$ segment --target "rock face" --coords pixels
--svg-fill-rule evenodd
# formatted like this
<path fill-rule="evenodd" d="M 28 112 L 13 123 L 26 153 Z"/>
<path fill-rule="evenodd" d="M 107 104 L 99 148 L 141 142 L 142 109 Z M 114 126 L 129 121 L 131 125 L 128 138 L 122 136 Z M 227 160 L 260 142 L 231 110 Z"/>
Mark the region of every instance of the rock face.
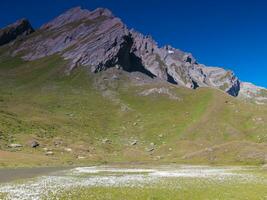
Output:
<path fill-rule="evenodd" d="M 6 28 L 0 29 L 0 46 L 8 43 L 14 40 L 18 37 L 21 36 L 25 36 L 34 32 L 34 30 L 31 25 L 27 19 L 22 19 L 15 22 L 15 23 L 8 26 Z"/>
<path fill-rule="evenodd" d="M 50 22 L 42 26 L 37 36 L 25 41 L 15 52 L 16 53 L 26 49 L 30 50 L 30 52 L 22 57 L 27 60 L 33 60 L 58 53 L 60 53 L 66 59 L 70 60 L 70 66 L 69 71 L 78 66 L 86 66 L 93 72 L 100 71 L 113 66 L 118 62 L 118 57 L 117 55 L 122 48 L 123 50 L 124 43 L 126 42 L 125 38 L 128 34 L 128 32 L 121 20 L 111 15 L 111 12 L 106 9 L 97 9 L 92 12 L 78 8 L 73 8 Z"/>
<path fill-rule="evenodd" d="M 263 88 L 264 87 L 259 87 L 251 83 L 243 82 L 241 84 L 241 88 L 239 94 L 240 97 L 247 100 L 253 100 L 258 104 L 263 104 L 267 103 L 267 89 Z"/>
<path fill-rule="evenodd" d="M 201 64 L 198 64 L 196 60 L 190 53 L 186 53 L 170 46 L 167 46 L 160 48 L 157 45 L 150 37 L 146 37 L 139 33 L 131 31 L 135 42 L 132 51 L 136 56 L 141 58 L 144 67 L 154 75 L 171 83 L 181 85 L 190 88 L 194 89 L 198 87 L 208 86 L 220 89 L 234 96 L 238 96 L 239 86 L 240 85 L 239 81 L 231 71 L 228 71 L 221 68 L 213 67 L 207 67 Z"/>
<path fill-rule="evenodd" d="M 238 96 L 240 89 L 240 82 L 233 72 L 217 67 L 209 67 L 198 63 L 194 57 L 190 54 L 174 48 L 168 45 L 160 48 L 155 41 L 149 36 L 145 36 L 137 31 L 128 29 L 119 18 L 115 17 L 109 10 L 103 8 L 99 8 L 93 11 L 84 10 L 78 7 L 69 10 L 41 27 L 35 35 L 23 41 L 14 51 L 13 55 L 24 52 L 23 58 L 26 60 L 33 60 L 58 53 L 65 59 L 69 61 L 69 66 L 65 71 L 70 74 L 72 70 L 77 67 L 86 67 L 92 72 L 98 72 L 113 67 L 119 68 L 129 72 L 141 72 L 152 78 L 156 77 L 164 81 L 194 89 L 200 87 L 211 87 L 219 89 L 228 93 L 233 96 Z"/>

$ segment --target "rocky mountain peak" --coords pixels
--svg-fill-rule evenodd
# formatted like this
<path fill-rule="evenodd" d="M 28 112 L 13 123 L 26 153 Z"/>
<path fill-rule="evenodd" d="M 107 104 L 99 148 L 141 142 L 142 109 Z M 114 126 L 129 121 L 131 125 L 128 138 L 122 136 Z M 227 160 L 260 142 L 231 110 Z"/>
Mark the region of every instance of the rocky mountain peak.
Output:
<path fill-rule="evenodd" d="M 98 8 L 93 11 L 90 11 L 86 9 L 82 9 L 81 7 L 75 7 L 68 10 L 62 14 L 46 24 L 45 24 L 40 28 L 43 29 L 54 29 L 59 28 L 67 24 L 69 24 L 77 22 L 84 20 L 93 20 L 101 16 L 112 17 L 113 17 L 112 13 L 110 10 L 103 8 Z"/>
<path fill-rule="evenodd" d="M 24 60 L 33 60 L 48 56 L 55 54 L 59 54 L 65 59 L 69 61 L 69 65 L 66 69 L 67 74 L 77 67 L 85 67 L 92 72 L 97 72 L 105 70 L 112 67 L 117 67 L 129 72 L 141 72 L 152 78 L 157 78 L 174 84 L 194 89 L 201 87 L 210 87 L 219 89 L 233 96 L 238 96 L 240 89 L 240 81 L 231 71 L 218 67 L 209 67 L 198 63 L 191 53 L 184 52 L 169 45 L 159 47 L 156 41 L 152 38 L 132 29 L 128 29 L 126 25 L 118 18 L 113 15 L 110 10 L 104 8 L 100 8 L 90 11 L 79 7 L 75 7 L 67 11 L 41 27 L 37 36 L 26 40 L 17 47 L 13 54 L 15 55 L 21 52 L 28 52 L 22 56 Z"/>
<path fill-rule="evenodd" d="M 94 11 L 92 11 L 91 15 L 93 16 L 94 14 L 95 18 L 98 17 L 103 16 L 110 17 L 114 17 L 112 13 L 109 9 L 105 8 L 99 8 L 95 9 Z"/>
<path fill-rule="evenodd" d="M 168 53 L 166 54 L 170 55 L 172 57 L 182 61 L 185 62 L 193 64 L 197 64 L 196 60 L 192 55 L 191 53 L 184 52 L 171 46 L 172 45 L 167 45 L 162 48 Z"/>
<path fill-rule="evenodd" d="M 8 26 L 2 29 L 0 29 L 0 45 L 3 45 L 8 43 L 14 40 L 18 37 L 21 36 L 25 36 L 34 32 L 34 30 L 31 25 L 29 21 L 27 19 L 23 18 L 24 19 L 21 19 L 12 24 L 8 25 Z"/>

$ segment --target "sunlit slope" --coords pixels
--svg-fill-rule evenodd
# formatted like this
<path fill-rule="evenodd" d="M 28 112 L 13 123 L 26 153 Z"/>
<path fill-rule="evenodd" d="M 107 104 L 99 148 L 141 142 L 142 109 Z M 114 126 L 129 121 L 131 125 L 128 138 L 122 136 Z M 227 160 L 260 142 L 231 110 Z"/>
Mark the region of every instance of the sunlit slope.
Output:
<path fill-rule="evenodd" d="M 5 56 L 2 46 L 0 60 L 0 146 L 3 151 L 16 151 L 7 147 L 9 143 L 18 143 L 23 145 L 20 153 L 28 153 L 32 156 L 39 156 L 31 164 L 41 164 L 49 159 L 56 163 L 75 162 L 107 161 L 113 162 L 118 161 L 122 162 L 133 161 L 181 162 L 230 163 L 264 163 L 266 159 L 267 145 L 267 110 L 266 106 L 246 103 L 227 95 L 218 90 L 207 88 L 192 90 L 153 80 L 145 81 L 141 84 L 134 83 L 135 75 L 124 72 L 120 70 L 112 69 L 95 74 L 90 73 L 84 68 L 78 68 L 69 75 L 65 75 L 67 62 L 56 55 L 29 62 L 17 58 Z M 38 140 L 42 146 L 34 150 L 28 146 L 28 142 L 33 139 Z M 44 156 L 43 146 L 53 150 L 54 156 Z M 6 159 L 0 160 L 0 164 L 8 165 L 10 160 Z M 71 148 L 72 152 L 65 152 L 65 148 Z M 84 159 L 76 159 L 81 156 Z M 60 140 L 60 144 L 55 145 Z"/>

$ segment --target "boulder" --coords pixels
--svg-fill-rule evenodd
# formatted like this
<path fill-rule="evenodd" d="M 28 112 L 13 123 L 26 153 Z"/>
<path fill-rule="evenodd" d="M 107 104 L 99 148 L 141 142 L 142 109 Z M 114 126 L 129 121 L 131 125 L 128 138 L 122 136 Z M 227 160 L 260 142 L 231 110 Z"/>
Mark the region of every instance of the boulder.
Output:
<path fill-rule="evenodd" d="M 20 144 L 12 143 L 14 144 L 9 144 L 8 147 L 11 148 L 22 148 L 24 146 Z"/>
<path fill-rule="evenodd" d="M 111 144 L 111 140 L 108 139 L 106 138 L 102 140 L 102 143 L 105 144 Z"/>
<path fill-rule="evenodd" d="M 50 156 L 50 155 L 54 155 L 54 152 L 52 151 L 49 151 L 45 152 L 45 155 Z"/>
<path fill-rule="evenodd" d="M 54 146 L 58 147 L 59 146 L 63 144 L 63 141 L 60 139 L 55 139 L 54 142 Z"/>
<path fill-rule="evenodd" d="M 131 146 L 137 145 L 138 141 L 136 140 L 135 140 L 131 142 Z"/>
<path fill-rule="evenodd" d="M 39 142 L 38 142 L 34 140 L 30 142 L 30 146 L 31 148 L 35 148 L 39 146 L 40 146 Z"/>
<path fill-rule="evenodd" d="M 149 152 L 153 152 L 155 150 L 154 147 L 149 147 L 151 148 L 146 148 L 146 151 Z"/>
<path fill-rule="evenodd" d="M 49 152 L 47 151 L 52 151 L 52 149 L 50 148 L 45 147 L 44 149 L 43 147 L 43 151 Z"/>
<path fill-rule="evenodd" d="M 156 160 L 160 160 L 164 158 L 161 156 L 157 156 L 153 159 Z"/>
<path fill-rule="evenodd" d="M 72 152 L 72 149 L 70 148 L 64 148 L 64 151 L 68 152 Z"/>

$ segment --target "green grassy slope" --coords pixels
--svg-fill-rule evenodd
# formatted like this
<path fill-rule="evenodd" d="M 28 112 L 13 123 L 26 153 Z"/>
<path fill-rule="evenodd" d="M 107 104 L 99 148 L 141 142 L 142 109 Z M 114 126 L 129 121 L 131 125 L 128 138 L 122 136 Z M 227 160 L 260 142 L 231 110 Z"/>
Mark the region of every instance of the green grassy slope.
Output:
<path fill-rule="evenodd" d="M 23 61 L 19 58 L 12 58 L 4 55 L 5 47 L 1 47 L 0 53 L 0 154 L 5 156 L 0 157 L 0 165 L 19 165 L 56 164 L 83 162 L 136 162 L 153 161 L 157 162 L 224 163 L 264 163 L 266 159 L 267 145 L 267 110 L 266 106 L 246 103 L 229 96 L 217 90 L 206 88 L 194 90 L 172 86 L 164 83 L 152 83 L 138 86 L 130 83 L 129 78 L 125 73 L 121 73 L 118 80 L 105 80 L 106 72 L 91 74 L 81 68 L 76 70 L 69 76 L 64 75 L 67 62 L 56 55 L 30 62 Z M 138 94 L 147 89 L 157 87 L 167 87 L 181 100 L 173 100 L 164 95 L 156 95 L 142 96 Z M 34 138 L 40 142 L 41 148 L 31 149 L 27 143 Z M 6 147 L 11 143 L 19 143 L 25 146 L 19 151 Z M 43 146 L 54 151 L 54 156 L 44 156 Z M 23 153 L 25 159 L 17 161 L 9 158 L 20 158 Z M 154 151 L 148 153 L 151 143 L 154 143 Z M 71 148 L 73 152 L 66 152 L 63 148 Z M 136 145 L 129 145 L 134 140 L 138 141 Z M 104 139 L 110 140 L 103 144 Z M 102 84 L 100 90 L 98 82 Z M 77 157 L 86 157 L 78 160 Z M 122 109 L 122 105 L 128 109 Z"/>

